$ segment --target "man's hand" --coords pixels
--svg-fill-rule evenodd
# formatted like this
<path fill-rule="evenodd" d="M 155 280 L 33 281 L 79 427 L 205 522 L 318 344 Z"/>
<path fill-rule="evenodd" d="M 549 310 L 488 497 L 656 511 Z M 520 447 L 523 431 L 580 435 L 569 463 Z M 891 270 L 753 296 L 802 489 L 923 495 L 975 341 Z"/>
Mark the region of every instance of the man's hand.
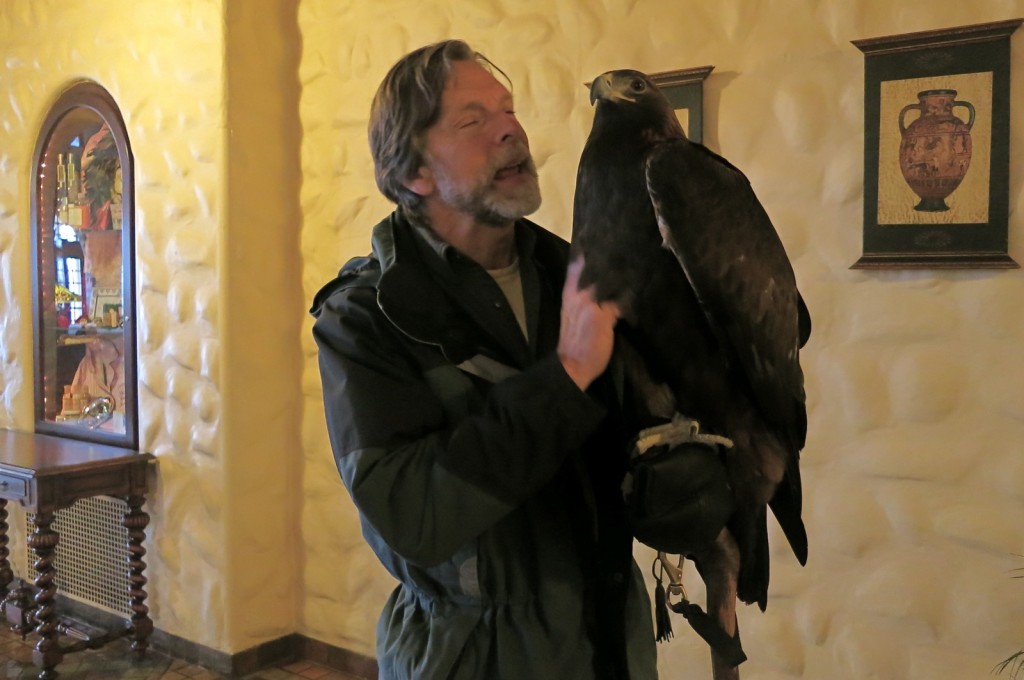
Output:
<path fill-rule="evenodd" d="M 620 313 L 618 305 L 611 301 L 598 304 L 593 298 L 593 286 L 583 290 L 578 290 L 578 281 L 585 261 L 580 257 L 569 264 L 562 294 L 561 323 L 557 354 L 567 373 L 581 389 L 586 389 L 606 368 L 610 360 L 614 342 L 614 328 Z"/>

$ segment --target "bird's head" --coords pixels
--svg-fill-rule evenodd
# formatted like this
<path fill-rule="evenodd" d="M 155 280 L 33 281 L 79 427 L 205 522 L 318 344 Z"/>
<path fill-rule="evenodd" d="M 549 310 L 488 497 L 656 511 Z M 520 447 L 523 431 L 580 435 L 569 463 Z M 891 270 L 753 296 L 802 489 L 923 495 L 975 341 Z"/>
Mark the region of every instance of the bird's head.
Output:
<path fill-rule="evenodd" d="M 666 126 L 666 133 L 683 135 L 682 129 L 671 105 L 663 93 L 646 74 L 635 70 L 621 69 L 606 72 L 594 79 L 590 86 L 590 103 L 597 106 L 596 116 L 600 118 L 608 116 L 623 116 L 637 121 L 644 120 L 651 125 Z"/>

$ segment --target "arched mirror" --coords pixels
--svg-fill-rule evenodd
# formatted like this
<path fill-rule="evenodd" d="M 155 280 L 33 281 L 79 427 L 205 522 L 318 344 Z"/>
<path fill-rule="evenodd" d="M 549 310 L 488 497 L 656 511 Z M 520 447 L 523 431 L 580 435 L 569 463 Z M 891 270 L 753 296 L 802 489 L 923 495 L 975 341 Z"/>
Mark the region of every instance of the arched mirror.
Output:
<path fill-rule="evenodd" d="M 131 448 L 138 446 L 137 420 L 134 237 L 133 161 L 122 117 L 110 93 L 92 81 L 80 81 L 63 90 L 49 111 L 36 144 L 32 172 L 34 311 L 36 330 L 35 371 L 36 431 Z"/>

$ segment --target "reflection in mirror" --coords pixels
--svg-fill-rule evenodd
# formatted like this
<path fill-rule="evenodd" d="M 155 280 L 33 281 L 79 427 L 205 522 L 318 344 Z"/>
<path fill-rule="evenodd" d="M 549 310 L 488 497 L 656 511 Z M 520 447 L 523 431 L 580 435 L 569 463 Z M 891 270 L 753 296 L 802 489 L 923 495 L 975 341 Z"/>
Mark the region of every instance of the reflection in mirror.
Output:
<path fill-rule="evenodd" d="M 133 238 L 131 202 L 131 158 L 120 115 L 106 91 L 93 83 L 78 83 L 63 93 L 51 111 L 37 147 L 33 217 L 36 233 L 35 241 L 37 344 L 37 430 L 134 447 L 137 442 L 136 426 Z"/>

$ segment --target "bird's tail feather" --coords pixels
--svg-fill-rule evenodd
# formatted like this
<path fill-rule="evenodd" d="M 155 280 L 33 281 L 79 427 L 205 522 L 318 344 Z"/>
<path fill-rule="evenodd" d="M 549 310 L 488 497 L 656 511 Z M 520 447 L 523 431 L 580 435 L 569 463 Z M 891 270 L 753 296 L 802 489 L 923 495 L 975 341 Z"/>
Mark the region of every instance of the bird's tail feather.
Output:
<path fill-rule="evenodd" d="M 800 564 L 805 566 L 808 556 L 808 539 L 805 527 L 801 517 L 802 496 L 799 473 L 798 469 L 790 469 L 776 491 L 769 504 L 792 549 Z M 794 462 L 791 468 L 796 467 Z"/>
<path fill-rule="evenodd" d="M 766 513 L 764 506 L 750 508 L 745 508 L 737 512 L 738 521 L 730 527 L 736 536 L 741 555 L 737 589 L 737 594 L 740 600 L 747 604 L 757 603 L 762 612 L 766 609 L 768 585 L 770 576 L 770 561 L 768 541 Z"/>

